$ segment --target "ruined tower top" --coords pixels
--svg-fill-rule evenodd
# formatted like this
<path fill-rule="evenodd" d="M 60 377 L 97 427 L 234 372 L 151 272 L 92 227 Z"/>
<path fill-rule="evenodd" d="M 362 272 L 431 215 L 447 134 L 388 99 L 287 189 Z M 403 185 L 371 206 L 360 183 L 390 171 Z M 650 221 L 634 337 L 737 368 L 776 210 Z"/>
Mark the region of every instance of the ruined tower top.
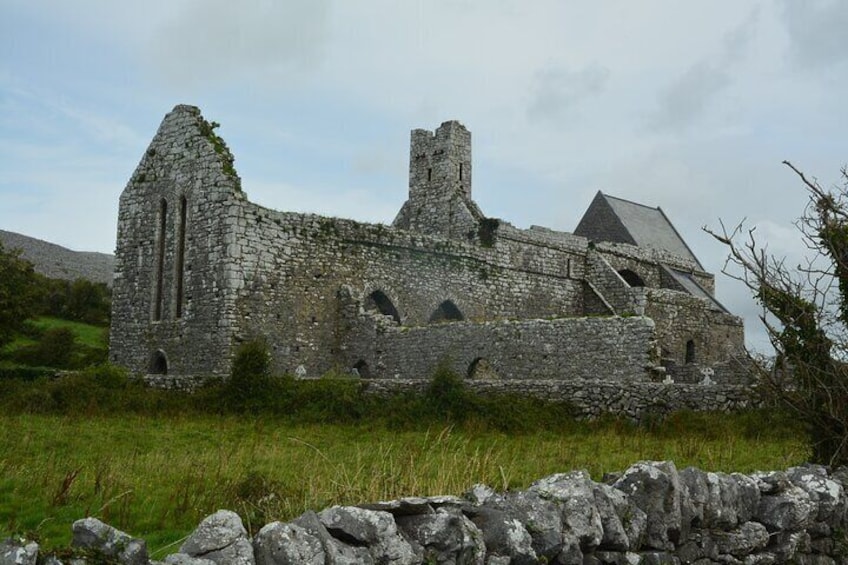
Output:
<path fill-rule="evenodd" d="M 434 195 L 434 193 L 449 193 L 456 189 L 461 189 L 467 197 L 471 198 L 472 175 L 471 152 L 471 133 L 459 121 L 446 121 L 433 132 L 425 129 L 416 129 L 411 131 L 409 185 L 409 197 L 414 198 L 424 196 L 424 192 Z"/>

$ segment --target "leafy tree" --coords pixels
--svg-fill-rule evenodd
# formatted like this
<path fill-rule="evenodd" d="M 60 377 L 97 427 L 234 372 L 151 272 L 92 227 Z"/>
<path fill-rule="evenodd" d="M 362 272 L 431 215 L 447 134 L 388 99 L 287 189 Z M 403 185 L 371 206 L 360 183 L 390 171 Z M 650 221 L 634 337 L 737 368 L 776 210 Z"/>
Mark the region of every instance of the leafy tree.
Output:
<path fill-rule="evenodd" d="M 0 242 L 0 346 L 10 340 L 13 334 L 21 328 L 25 320 L 33 316 L 36 312 L 37 307 L 35 287 L 36 277 L 32 264 L 20 257 L 20 252 L 13 250 L 8 252 Z"/>
<path fill-rule="evenodd" d="M 782 259 L 771 256 L 756 240 L 753 229 L 744 232 L 741 224 L 729 232 L 723 225 L 720 233 L 706 230 L 729 248 L 728 263 L 723 271 L 747 284 L 763 308 L 761 317 L 776 353 L 774 364 L 758 363 L 761 385 L 779 405 L 787 409 L 807 426 L 814 462 L 833 465 L 848 465 L 848 326 L 848 170 L 842 168 L 842 185 L 831 190 L 823 189 L 815 179 L 809 179 L 789 162 L 783 161 L 799 178 L 809 196 L 809 202 L 796 225 L 805 244 L 814 254 L 802 265 L 791 267 Z M 740 274 L 728 273 L 728 265 L 735 266 Z"/>

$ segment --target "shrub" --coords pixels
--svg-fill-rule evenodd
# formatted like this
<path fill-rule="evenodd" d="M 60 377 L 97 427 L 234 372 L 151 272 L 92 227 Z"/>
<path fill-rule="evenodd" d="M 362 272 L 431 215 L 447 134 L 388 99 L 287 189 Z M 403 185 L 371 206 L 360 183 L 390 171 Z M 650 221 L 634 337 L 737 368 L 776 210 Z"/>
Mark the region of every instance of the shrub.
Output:
<path fill-rule="evenodd" d="M 442 362 L 437 367 L 425 392 L 425 399 L 433 415 L 438 418 L 442 417 L 452 421 L 463 421 L 473 410 L 474 398 L 466 389 L 461 377 L 449 367 L 448 362 Z"/>
<path fill-rule="evenodd" d="M 269 409 L 276 400 L 275 393 L 280 387 L 270 374 L 270 358 L 266 343 L 260 340 L 253 340 L 244 343 L 238 348 L 233 363 L 230 377 L 221 389 L 222 396 L 221 404 L 224 410 L 238 412 L 261 411 Z"/>

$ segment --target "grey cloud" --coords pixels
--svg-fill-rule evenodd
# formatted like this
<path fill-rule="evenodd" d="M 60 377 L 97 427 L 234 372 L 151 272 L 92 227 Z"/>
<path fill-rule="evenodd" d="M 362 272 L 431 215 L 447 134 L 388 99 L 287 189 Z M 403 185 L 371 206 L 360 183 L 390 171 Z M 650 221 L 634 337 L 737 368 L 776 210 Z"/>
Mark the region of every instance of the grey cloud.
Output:
<path fill-rule="evenodd" d="M 703 59 L 694 63 L 662 91 L 659 97 L 659 108 L 649 120 L 649 127 L 658 130 L 672 130 L 686 128 L 705 111 L 714 99 L 733 82 L 732 71 L 735 64 L 744 56 L 751 41 L 759 18 L 759 9 L 754 9 L 743 22 L 725 34 L 722 39 L 720 52 L 716 57 Z"/>
<path fill-rule="evenodd" d="M 559 121 L 571 115 L 573 108 L 586 98 L 596 95 L 602 92 L 605 87 L 609 77 L 609 70 L 596 64 L 576 71 L 562 68 L 545 69 L 536 73 L 534 84 L 533 96 L 527 110 L 528 118 L 539 121 Z"/>
<path fill-rule="evenodd" d="M 796 63 L 803 67 L 817 68 L 848 61 L 848 4 L 842 0 L 812 0 L 803 2 L 796 0 L 781 0 L 782 10 L 782 19 L 787 31 L 790 43 L 790 52 Z"/>
<path fill-rule="evenodd" d="M 187 5 L 177 17 L 158 31 L 149 53 L 155 68 L 169 82 L 180 86 L 213 83 L 231 79 L 249 73 L 256 78 L 282 70 L 288 71 L 309 69 L 320 62 L 328 35 L 329 0 L 311 0 L 307 2 L 251 0 L 236 3 L 225 0 L 196 0 Z"/>
<path fill-rule="evenodd" d="M 701 61 L 692 66 L 663 92 L 660 98 L 660 108 L 651 121 L 651 126 L 658 130 L 675 129 L 687 126 L 698 116 L 702 113 L 715 96 L 731 83 L 730 74 L 725 70 L 705 61 Z"/>

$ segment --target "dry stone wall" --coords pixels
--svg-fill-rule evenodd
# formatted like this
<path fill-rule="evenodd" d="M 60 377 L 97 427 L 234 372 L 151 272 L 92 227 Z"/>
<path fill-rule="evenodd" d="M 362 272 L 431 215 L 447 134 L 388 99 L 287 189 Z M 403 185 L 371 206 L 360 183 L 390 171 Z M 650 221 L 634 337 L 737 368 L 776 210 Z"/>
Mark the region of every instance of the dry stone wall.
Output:
<path fill-rule="evenodd" d="M 89 517 L 73 524 L 73 545 L 115 562 L 133 565 L 163 564 L 204 565 L 445 564 L 492 565 L 554 563 L 566 565 L 709 564 L 760 564 L 791 563 L 829 565 L 848 563 L 846 528 L 848 468 L 832 471 L 817 465 L 794 467 L 784 471 L 724 474 L 689 468 L 679 471 L 672 461 L 642 461 L 597 483 L 584 471 L 561 472 L 538 480 L 526 490 L 500 493 L 485 485 L 475 485 L 462 496 L 413 497 L 356 506 L 336 506 L 317 512 L 309 511 L 289 522 L 269 522 L 251 537 L 237 514 L 223 509 L 206 518 L 175 552 L 160 561 L 151 561 L 145 542 Z M 0 545 L 0 565 L 47 563 L 59 565 L 61 560 L 40 554 L 37 543 L 10 538 Z M 89 563 L 85 558 L 72 563 Z"/>

